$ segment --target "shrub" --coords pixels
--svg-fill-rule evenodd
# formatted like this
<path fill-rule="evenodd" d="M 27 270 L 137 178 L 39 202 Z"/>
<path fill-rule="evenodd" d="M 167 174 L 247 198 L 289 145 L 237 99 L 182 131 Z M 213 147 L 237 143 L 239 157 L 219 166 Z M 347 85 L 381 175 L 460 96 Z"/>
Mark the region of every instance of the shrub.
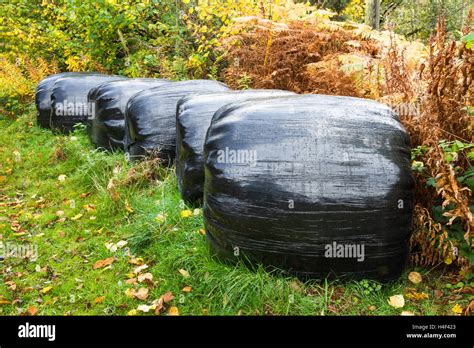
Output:
<path fill-rule="evenodd" d="M 415 233 L 412 238 L 412 259 L 416 264 L 433 265 L 441 261 L 450 264 L 455 261 L 460 265 L 467 265 L 473 261 L 472 244 L 472 230 L 474 226 L 471 201 L 473 168 L 470 163 L 473 157 L 472 129 L 469 111 L 472 107 L 474 84 L 472 79 L 474 68 L 474 55 L 472 49 L 462 42 L 451 41 L 447 40 L 446 22 L 442 17 L 438 22 L 436 33 L 430 38 L 428 61 L 421 65 L 417 79 L 410 78 L 407 74 L 392 74 L 407 65 L 402 56 L 386 61 L 387 85 L 397 80 L 396 85 L 388 86 L 393 90 L 403 95 L 404 102 L 414 102 L 419 103 L 420 114 L 402 118 L 411 135 L 415 148 L 413 155 L 415 175 L 417 179 Z M 472 27 L 467 24 L 463 31 L 465 35 L 472 31 Z M 472 12 L 468 18 L 470 24 L 472 17 Z"/>
<path fill-rule="evenodd" d="M 40 58 L 33 60 L 25 56 L 19 57 L 13 62 L 6 58 L 0 55 L 0 114 L 9 117 L 13 117 L 23 112 L 29 105 L 34 96 L 34 91 L 37 84 L 42 78 L 57 71 L 57 67 L 53 64 L 48 63 Z"/>

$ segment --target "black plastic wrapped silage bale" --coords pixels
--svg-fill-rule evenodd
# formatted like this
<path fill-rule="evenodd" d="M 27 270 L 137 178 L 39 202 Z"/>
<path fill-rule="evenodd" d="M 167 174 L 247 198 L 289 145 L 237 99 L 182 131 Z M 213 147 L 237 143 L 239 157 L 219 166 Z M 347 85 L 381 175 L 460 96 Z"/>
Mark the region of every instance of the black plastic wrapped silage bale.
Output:
<path fill-rule="evenodd" d="M 78 76 L 90 74 L 94 74 L 96 73 L 84 72 L 64 72 L 61 73 L 50 75 L 45 78 L 39 82 L 36 88 L 35 95 L 35 104 L 38 112 L 37 117 L 37 124 L 41 127 L 46 128 L 50 128 L 51 108 L 51 94 L 52 88 L 56 80 L 65 77 Z"/>
<path fill-rule="evenodd" d="M 51 129 L 58 130 L 64 132 L 69 132 L 73 130 L 75 124 L 85 124 L 93 117 L 94 111 L 94 105 L 88 102 L 88 95 L 90 90 L 98 85 L 107 81 L 120 80 L 125 77 L 114 75 L 90 74 L 85 75 L 66 77 L 55 80 L 51 94 Z"/>
<path fill-rule="evenodd" d="M 125 110 L 128 100 L 135 94 L 141 91 L 169 83 L 171 82 L 163 79 L 143 78 L 131 79 L 106 82 L 101 84 L 90 91 L 88 97 L 89 103 L 95 103 L 95 114 L 88 126 L 88 133 L 92 142 L 96 147 L 110 150 L 119 149 L 123 149 L 125 130 L 125 120 L 124 118 Z"/>
<path fill-rule="evenodd" d="M 177 102 L 183 97 L 192 94 L 200 93 L 221 92 L 229 90 L 227 86 L 217 81 L 207 80 L 190 80 L 188 81 L 181 81 L 139 92 L 130 99 L 127 105 L 126 112 L 125 149 L 130 159 L 135 160 L 146 156 L 159 157 L 164 165 L 171 164 L 174 160 L 176 149 L 176 114 Z"/>
<path fill-rule="evenodd" d="M 176 172 L 179 190 L 183 199 L 189 202 L 195 203 L 202 200 L 204 180 L 204 159 L 203 148 L 206 134 L 213 115 L 220 107 L 233 102 L 273 97 L 296 95 L 292 92 L 279 90 L 244 90 L 242 91 L 230 91 L 219 93 L 192 95 L 181 99 L 178 103 L 176 121 Z"/>
<path fill-rule="evenodd" d="M 398 278 L 403 271 L 407 258 L 412 219 L 414 182 L 411 174 L 409 138 L 398 117 L 391 109 L 374 101 L 345 97 L 306 95 L 264 101 L 235 103 L 221 108 L 214 116 L 205 142 L 205 160 L 204 218 L 207 238 L 216 254 L 230 260 L 246 260 L 285 270 L 304 278 L 320 278 L 332 275 L 357 279 L 366 278 L 384 281 Z"/>

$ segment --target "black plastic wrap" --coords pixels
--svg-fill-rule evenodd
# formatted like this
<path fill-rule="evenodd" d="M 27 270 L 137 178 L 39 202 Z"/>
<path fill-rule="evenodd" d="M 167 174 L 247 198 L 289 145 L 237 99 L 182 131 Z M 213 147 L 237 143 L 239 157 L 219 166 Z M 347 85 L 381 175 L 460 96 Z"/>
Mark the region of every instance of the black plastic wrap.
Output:
<path fill-rule="evenodd" d="M 122 79 L 124 77 L 113 75 L 91 74 L 67 77 L 57 79 L 54 83 L 51 94 L 51 128 L 57 130 L 64 132 L 68 132 L 72 131 L 75 124 L 86 124 L 88 120 L 92 118 L 94 113 L 94 104 L 88 103 L 88 94 L 91 89 L 104 82 Z"/>
<path fill-rule="evenodd" d="M 92 142 L 96 147 L 108 150 L 123 149 L 124 144 L 125 124 L 124 114 L 128 100 L 135 94 L 141 91 L 162 85 L 171 82 L 163 79 L 142 78 L 144 79 L 133 79 L 105 82 L 90 90 L 88 98 L 89 102 L 95 103 L 95 114 L 88 126 L 88 134 Z"/>
<path fill-rule="evenodd" d="M 306 95 L 293 97 L 277 98 L 266 101 L 234 103 L 219 109 L 215 114 L 208 131 L 205 146 L 205 171 L 204 216 L 207 238 L 216 254 L 226 259 L 248 261 L 285 270 L 304 278 L 321 278 L 329 275 L 357 279 L 366 278 L 384 281 L 398 278 L 405 267 L 412 221 L 414 181 L 411 174 L 409 137 L 395 113 L 388 107 L 373 101 L 344 97 Z"/>
<path fill-rule="evenodd" d="M 52 88 L 55 82 L 59 79 L 64 77 L 79 76 L 89 74 L 95 74 L 84 72 L 85 73 L 75 72 L 64 72 L 61 73 L 50 75 L 45 78 L 39 82 L 36 88 L 35 95 L 35 104 L 38 112 L 37 117 L 37 124 L 41 127 L 46 128 L 50 128 L 51 106 L 51 96 Z"/>
<path fill-rule="evenodd" d="M 174 161 L 176 150 L 176 114 L 177 102 L 183 97 L 192 94 L 214 92 L 222 92 L 230 89 L 227 86 L 219 82 L 210 80 L 190 80 L 184 81 L 176 82 L 137 93 L 129 100 L 126 111 L 126 124 L 125 149 L 130 159 L 135 160 L 145 156 L 159 157 L 165 165 L 170 164 Z"/>
<path fill-rule="evenodd" d="M 176 172 L 179 190 L 183 199 L 189 202 L 195 203 L 202 200 L 204 180 L 204 159 L 203 148 L 207 131 L 213 115 L 220 107 L 233 102 L 263 98 L 296 95 L 292 92 L 279 90 L 247 90 L 243 91 L 230 91 L 219 93 L 194 95 L 183 98 L 178 102 L 176 120 Z"/>

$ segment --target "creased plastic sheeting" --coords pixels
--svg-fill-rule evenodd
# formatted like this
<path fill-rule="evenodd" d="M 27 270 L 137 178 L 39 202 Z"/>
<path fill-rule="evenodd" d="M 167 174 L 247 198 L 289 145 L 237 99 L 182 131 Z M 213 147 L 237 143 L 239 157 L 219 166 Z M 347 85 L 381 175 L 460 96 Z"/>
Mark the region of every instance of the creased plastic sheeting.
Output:
<path fill-rule="evenodd" d="M 340 277 L 377 279 L 383 281 L 399 278 L 407 258 L 412 216 L 414 182 L 411 174 L 409 137 L 396 115 L 387 107 L 376 102 L 356 98 L 310 95 L 272 99 L 267 101 L 234 103 L 220 109 L 214 116 L 205 143 L 205 174 L 204 215 L 207 237 L 216 254 L 231 260 L 241 259 L 282 269 L 305 278 L 321 278 L 331 274 Z"/>
<path fill-rule="evenodd" d="M 210 80 L 192 80 L 176 82 L 144 91 L 138 93 L 129 100 L 126 111 L 126 124 L 125 149 L 130 159 L 135 160 L 144 156 L 157 157 L 161 159 L 165 165 L 170 164 L 174 161 L 176 144 L 176 114 L 177 102 L 183 97 L 188 95 L 197 93 L 218 92 L 229 90 L 227 86 L 219 82 Z"/>
<path fill-rule="evenodd" d="M 182 98 L 178 103 L 176 121 L 176 171 L 179 190 L 183 199 L 194 203 L 202 199 L 204 180 L 204 159 L 203 148 L 206 135 L 209 126 L 213 115 L 220 107 L 233 102 L 262 98 L 295 95 L 293 92 L 278 90 L 247 90 L 243 91 L 231 91 L 219 93 L 194 95 Z"/>
<path fill-rule="evenodd" d="M 88 103 L 88 94 L 91 89 L 104 82 L 122 79 L 124 77 L 113 75 L 91 74 L 78 76 L 66 77 L 56 80 L 53 86 L 51 94 L 51 105 L 52 109 L 51 116 L 51 128 L 65 132 L 69 132 L 73 130 L 73 126 L 78 123 L 85 124 L 93 116 L 94 110 L 94 104 Z"/>
<path fill-rule="evenodd" d="M 36 88 L 35 95 L 35 104 L 38 112 L 37 117 L 37 122 L 40 127 L 46 128 L 50 128 L 51 106 L 51 96 L 52 88 L 55 82 L 59 79 L 64 77 L 79 76 L 89 74 L 95 74 L 84 72 L 85 73 L 75 72 L 64 72 L 61 73 L 50 75 L 45 78 L 39 82 Z"/>
<path fill-rule="evenodd" d="M 124 144 L 125 126 L 125 121 L 124 117 L 126 105 L 129 99 L 135 94 L 143 90 L 159 86 L 171 82 L 163 79 L 141 78 L 139 79 L 132 79 L 107 82 L 101 84 L 90 91 L 88 96 L 89 102 L 95 103 L 95 114 L 91 121 L 90 127 L 88 127 L 88 133 L 92 142 L 96 147 L 110 150 L 119 149 L 123 149 Z"/>

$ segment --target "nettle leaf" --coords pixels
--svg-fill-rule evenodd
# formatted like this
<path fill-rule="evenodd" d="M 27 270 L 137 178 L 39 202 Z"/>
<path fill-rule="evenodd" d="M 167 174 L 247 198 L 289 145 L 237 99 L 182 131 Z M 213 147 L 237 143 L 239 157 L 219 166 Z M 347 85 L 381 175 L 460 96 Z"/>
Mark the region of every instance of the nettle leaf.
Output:
<path fill-rule="evenodd" d="M 464 181 L 465 185 L 472 191 L 474 191 L 474 177 L 470 177 Z"/>
<path fill-rule="evenodd" d="M 462 256 L 467 258 L 470 262 L 472 265 L 474 262 L 474 253 L 471 249 L 467 243 L 461 243 L 459 246 L 459 254 Z"/>
<path fill-rule="evenodd" d="M 452 240 L 454 242 L 459 241 L 463 241 L 465 232 L 463 226 L 458 223 L 453 223 L 452 225 L 447 228 L 448 236 L 448 238 Z"/>
<path fill-rule="evenodd" d="M 472 165 L 470 168 L 463 173 L 463 175 L 458 177 L 458 181 L 461 182 L 462 182 L 467 178 L 474 176 L 474 168 Z"/>
<path fill-rule="evenodd" d="M 425 168 L 424 167 L 424 163 L 419 161 L 413 161 L 411 169 L 416 172 L 423 172 Z"/>
<path fill-rule="evenodd" d="M 471 32 L 471 33 L 465 36 L 460 40 L 465 43 L 466 43 L 466 48 L 471 49 L 474 42 L 474 32 Z"/>
<path fill-rule="evenodd" d="M 429 187 L 432 187 L 437 188 L 436 179 L 432 177 L 430 178 L 426 181 L 426 185 Z"/>
<path fill-rule="evenodd" d="M 454 156 L 452 152 L 447 152 L 446 154 L 445 152 L 444 158 L 447 163 L 451 163 L 454 159 Z"/>
<path fill-rule="evenodd" d="M 454 143 L 456 146 L 456 150 L 460 150 L 464 148 L 465 146 L 466 148 L 466 145 L 460 141 L 459 140 L 455 140 Z"/>
<path fill-rule="evenodd" d="M 462 183 L 466 185 L 469 189 L 473 190 L 474 188 L 474 167 L 471 166 L 470 168 L 463 173 L 463 175 L 458 177 L 457 179 L 459 183 Z"/>
<path fill-rule="evenodd" d="M 444 211 L 442 207 L 440 206 L 434 206 L 432 209 L 433 218 L 436 222 L 440 222 L 445 223 L 450 220 L 447 217 L 443 216 Z"/>

